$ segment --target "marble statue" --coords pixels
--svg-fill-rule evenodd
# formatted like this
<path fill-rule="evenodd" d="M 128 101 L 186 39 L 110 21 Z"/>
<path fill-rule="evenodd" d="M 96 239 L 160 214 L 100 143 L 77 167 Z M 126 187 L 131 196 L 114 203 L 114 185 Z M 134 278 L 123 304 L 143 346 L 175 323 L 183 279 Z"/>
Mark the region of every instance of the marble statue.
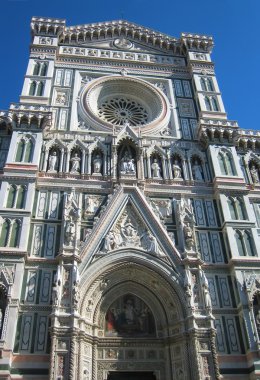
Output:
<path fill-rule="evenodd" d="M 255 165 L 252 166 L 250 171 L 253 183 L 259 183 L 259 177 L 257 167 L 256 169 Z"/>
<path fill-rule="evenodd" d="M 157 159 L 155 158 L 151 166 L 152 172 L 152 177 L 155 178 L 161 178 L 161 174 L 160 173 L 161 169 Z"/>
<path fill-rule="evenodd" d="M 193 178 L 194 180 L 203 181 L 203 173 L 201 165 L 198 162 L 198 160 L 195 160 L 195 161 L 192 168 Z"/>
<path fill-rule="evenodd" d="M 80 170 L 80 162 L 81 160 L 77 153 L 75 153 L 73 157 L 72 157 L 70 161 L 71 163 L 71 168 L 70 173 L 78 173 Z"/>
<path fill-rule="evenodd" d="M 58 152 L 54 151 L 49 155 L 49 159 L 48 164 L 49 162 L 49 167 L 48 172 L 56 172 L 57 170 L 56 171 L 57 161 L 57 153 Z"/>
<path fill-rule="evenodd" d="M 102 164 L 102 160 L 100 155 L 98 154 L 94 157 L 93 162 L 93 174 L 100 174 L 101 172 Z"/>
<path fill-rule="evenodd" d="M 175 160 L 173 165 L 172 166 L 173 171 L 174 179 L 180 179 L 182 178 L 181 169 L 177 160 Z"/>
<path fill-rule="evenodd" d="M 121 158 L 120 165 L 120 169 L 121 173 L 131 174 L 135 174 L 136 172 L 134 160 L 131 155 L 130 156 L 128 152 L 125 152 L 124 156 Z"/>
<path fill-rule="evenodd" d="M 75 227 L 75 223 L 72 221 L 68 221 L 66 224 L 65 233 L 65 237 L 67 244 L 71 245 L 75 236 L 76 229 Z"/>

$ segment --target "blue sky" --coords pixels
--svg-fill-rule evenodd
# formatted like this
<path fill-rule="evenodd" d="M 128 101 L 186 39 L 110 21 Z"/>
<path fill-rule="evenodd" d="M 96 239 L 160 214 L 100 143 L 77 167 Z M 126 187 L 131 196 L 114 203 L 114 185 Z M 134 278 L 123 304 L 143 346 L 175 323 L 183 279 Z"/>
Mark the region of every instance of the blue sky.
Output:
<path fill-rule="evenodd" d="M 207 34 L 214 36 L 215 46 L 213 52 L 213 59 L 216 65 L 216 72 L 229 120 L 237 120 L 241 128 L 252 129 L 260 129 L 258 114 L 260 103 L 260 97 L 259 93 L 260 81 L 260 0 L 188 0 L 184 1 L 168 0 L 131 0 L 127 1 L 111 0 L 62 0 L 0 0 L 2 38 L 1 36 L 0 109 L 8 109 L 10 102 L 18 102 L 21 91 L 29 54 L 30 32 L 30 20 L 32 16 L 42 16 L 62 18 L 67 19 L 67 25 L 73 25 L 110 20 L 125 19 L 157 30 L 179 38 L 181 32 L 189 32 Z"/>

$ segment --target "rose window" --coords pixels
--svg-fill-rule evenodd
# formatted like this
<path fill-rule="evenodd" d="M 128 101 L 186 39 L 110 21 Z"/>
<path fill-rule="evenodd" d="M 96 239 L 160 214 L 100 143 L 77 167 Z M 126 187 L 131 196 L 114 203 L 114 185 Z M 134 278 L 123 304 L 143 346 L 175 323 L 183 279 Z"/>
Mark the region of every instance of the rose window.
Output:
<path fill-rule="evenodd" d="M 106 101 L 102 103 L 98 109 L 98 113 L 100 118 L 106 121 L 115 125 L 123 125 L 127 123 L 134 126 L 146 124 L 148 120 L 148 113 L 143 106 L 134 100 L 121 97 L 119 98 L 114 98 Z"/>

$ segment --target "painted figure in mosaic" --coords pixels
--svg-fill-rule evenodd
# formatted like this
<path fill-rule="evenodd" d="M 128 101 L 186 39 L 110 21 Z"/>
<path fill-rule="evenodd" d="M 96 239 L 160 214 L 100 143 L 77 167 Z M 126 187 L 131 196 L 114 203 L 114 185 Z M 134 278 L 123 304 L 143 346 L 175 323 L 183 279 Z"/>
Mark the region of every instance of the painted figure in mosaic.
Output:
<path fill-rule="evenodd" d="M 203 172 L 200 164 L 199 164 L 198 160 L 195 160 L 195 161 L 192 168 L 193 178 L 194 180 L 203 181 Z"/>
<path fill-rule="evenodd" d="M 252 166 L 250 171 L 253 183 L 259 183 L 259 177 L 257 167 L 256 169 L 255 165 Z"/>
<path fill-rule="evenodd" d="M 173 165 L 172 166 L 173 171 L 174 179 L 178 179 L 182 178 L 181 169 L 181 168 L 177 160 L 175 160 Z"/>
<path fill-rule="evenodd" d="M 57 153 L 58 152 L 54 151 L 50 154 L 49 159 L 49 167 L 48 171 L 58 171 L 56 170 L 57 162 Z"/>
<path fill-rule="evenodd" d="M 98 153 L 93 160 L 93 172 L 94 174 L 98 174 L 101 173 L 102 164 L 102 160 L 100 155 Z"/>
<path fill-rule="evenodd" d="M 161 178 L 161 174 L 160 173 L 161 169 L 157 159 L 155 158 L 152 165 L 151 164 L 152 172 L 152 177 L 155 178 Z"/>
<path fill-rule="evenodd" d="M 81 160 L 77 153 L 75 153 L 73 157 L 72 157 L 70 161 L 71 161 L 71 168 L 70 172 L 73 173 L 78 173 L 80 170 L 80 162 Z"/>

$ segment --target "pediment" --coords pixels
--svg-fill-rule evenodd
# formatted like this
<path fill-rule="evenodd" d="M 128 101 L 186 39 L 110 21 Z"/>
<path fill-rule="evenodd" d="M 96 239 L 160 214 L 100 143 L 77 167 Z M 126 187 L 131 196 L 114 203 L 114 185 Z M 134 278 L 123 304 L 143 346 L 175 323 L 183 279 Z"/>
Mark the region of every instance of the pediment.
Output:
<path fill-rule="evenodd" d="M 139 250 L 146 254 L 148 259 L 152 258 L 162 260 L 174 268 L 180 263 L 181 257 L 172 240 L 164 227 L 142 192 L 137 188 L 119 186 L 114 195 L 110 198 L 106 207 L 95 224 L 92 231 L 88 236 L 87 240 L 80 253 L 82 262 L 81 267 L 81 273 L 94 260 L 102 260 L 102 257 L 109 255 L 118 250 L 133 249 Z"/>

